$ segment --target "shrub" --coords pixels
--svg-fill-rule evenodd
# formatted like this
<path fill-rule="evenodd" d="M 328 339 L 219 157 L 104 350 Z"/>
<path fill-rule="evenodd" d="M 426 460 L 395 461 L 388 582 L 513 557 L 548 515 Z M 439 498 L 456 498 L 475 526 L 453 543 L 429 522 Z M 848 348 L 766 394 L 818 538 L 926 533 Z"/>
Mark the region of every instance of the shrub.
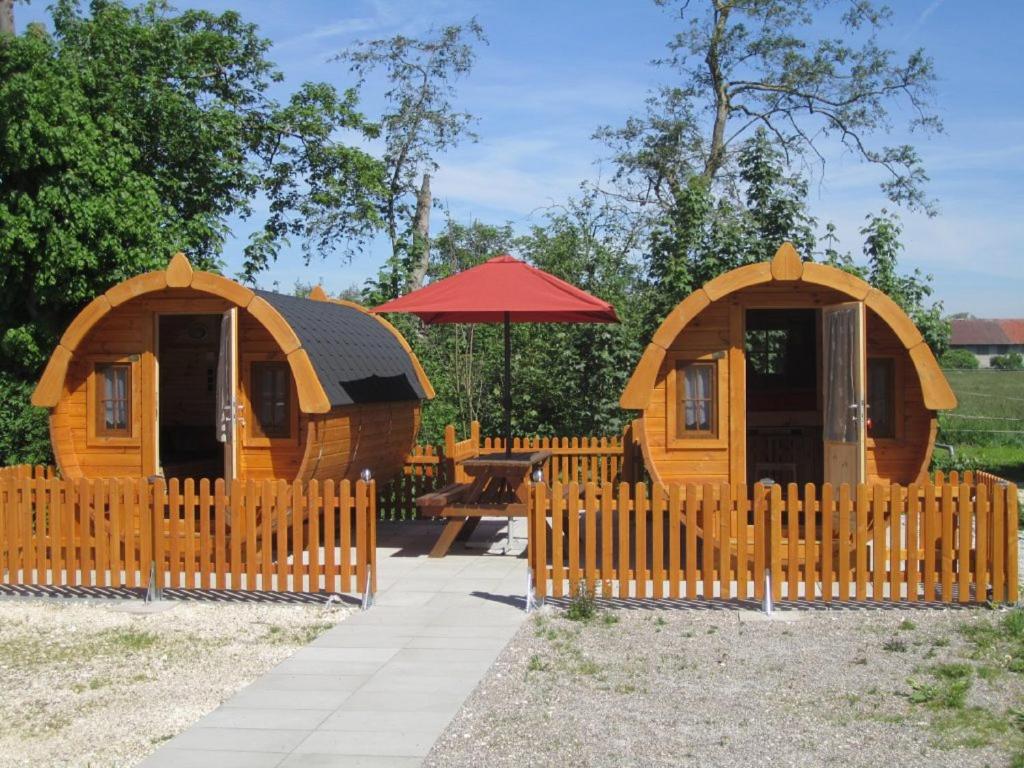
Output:
<path fill-rule="evenodd" d="M 1024 370 L 1024 355 L 1018 352 L 1011 352 L 1004 355 L 993 356 L 990 363 L 993 368 L 1003 370 L 1017 371 Z"/>
<path fill-rule="evenodd" d="M 941 355 L 939 360 L 941 367 L 947 369 L 959 369 L 970 370 L 979 368 L 979 363 L 977 357 L 972 353 L 965 349 L 949 349 Z"/>
<path fill-rule="evenodd" d="M 29 401 L 34 384 L 0 372 L 0 466 L 23 464 L 47 464 L 52 462 L 47 414 L 46 410 L 32 406 Z"/>
<path fill-rule="evenodd" d="M 566 618 L 573 621 L 578 621 L 587 622 L 591 620 L 596 616 L 597 610 L 596 602 L 594 598 L 587 590 L 585 585 L 581 584 L 577 595 L 573 597 L 566 609 Z"/>

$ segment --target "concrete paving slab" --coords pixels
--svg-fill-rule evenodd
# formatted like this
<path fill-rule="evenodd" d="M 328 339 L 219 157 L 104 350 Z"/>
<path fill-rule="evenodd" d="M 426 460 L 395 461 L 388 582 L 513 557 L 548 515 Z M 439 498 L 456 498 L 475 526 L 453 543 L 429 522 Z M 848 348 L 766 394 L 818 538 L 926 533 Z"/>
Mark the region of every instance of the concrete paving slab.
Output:
<path fill-rule="evenodd" d="M 329 766 L 352 768 L 411 768 L 418 765 L 525 618 L 526 563 L 521 559 L 455 549 L 448 558 L 436 560 L 426 556 L 441 527 L 418 523 L 411 526 L 382 525 L 379 530 L 379 589 L 373 609 L 347 618 L 238 693 L 198 723 L 157 751 L 145 764 L 146 768 L 182 767 L 319 768 Z M 488 528 L 500 531 L 497 521 Z"/>

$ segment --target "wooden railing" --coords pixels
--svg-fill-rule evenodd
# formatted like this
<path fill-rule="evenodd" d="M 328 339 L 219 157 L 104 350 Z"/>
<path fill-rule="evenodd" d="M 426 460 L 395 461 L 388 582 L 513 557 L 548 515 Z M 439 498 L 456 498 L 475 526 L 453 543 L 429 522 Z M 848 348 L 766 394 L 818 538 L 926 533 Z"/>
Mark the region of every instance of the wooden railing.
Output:
<path fill-rule="evenodd" d="M 417 446 L 407 458 L 402 475 L 378 487 L 378 506 L 384 519 L 410 519 L 416 516 L 415 499 L 452 482 L 465 482 L 469 479 L 459 466 L 462 461 L 490 451 L 505 451 L 504 438 L 481 436 L 479 422 L 472 421 L 468 437 L 458 441 L 454 425 L 446 426 L 443 446 Z M 620 437 L 527 437 L 513 439 L 513 451 L 550 450 L 553 456 L 543 466 L 545 481 L 610 483 L 640 479 L 644 472 L 642 459 L 630 426 Z"/>
<path fill-rule="evenodd" d="M 0 583 L 20 585 L 112 587 L 164 587 L 291 592 L 363 592 L 376 587 L 376 497 L 374 483 L 339 483 L 235 482 L 228 491 L 222 481 L 192 481 L 84 480 L 73 482 L 44 477 L 26 478 L 0 477 Z"/>
<path fill-rule="evenodd" d="M 647 485 L 535 484 L 529 512 L 529 556 L 538 596 L 571 597 L 582 589 L 592 595 L 620 598 L 762 600 L 770 582 L 772 600 L 910 602 L 1016 602 L 1018 595 L 1018 496 L 1014 484 L 973 485 L 843 486 L 766 487 L 677 485 L 648 489 Z"/>

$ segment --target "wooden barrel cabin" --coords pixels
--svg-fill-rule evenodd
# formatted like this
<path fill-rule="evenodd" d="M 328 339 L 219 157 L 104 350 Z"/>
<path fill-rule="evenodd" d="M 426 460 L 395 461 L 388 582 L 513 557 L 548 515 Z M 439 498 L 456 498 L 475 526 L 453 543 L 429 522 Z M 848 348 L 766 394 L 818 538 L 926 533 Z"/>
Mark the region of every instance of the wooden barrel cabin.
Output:
<path fill-rule="evenodd" d="M 621 407 L 642 412 L 633 427 L 651 477 L 661 483 L 753 483 L 766 477 L 782 483 L 910 483 L 926 477 L 937 433 L 937 411 L 956 407 L 956 398 L 917 327 L 892 299 L 853 275 L 830 266 L 802 261 L 791 244 L 785 243 L 771 261 L 744 266 L 717 277 L 679 303 L 666 318 L 643 353 L 620 399 Z"/>
<path fill-rule="evenodd" d="M 254 290 L 216 274 L 194 270 L 183 254 L 176 254 L 165 271 L 152 271 L 117 284 L 84 308 L 64 333 L 33 394 L 32 403 L 50 410 L 50 431 L 55 459 L 63 477 L 153 477 L 308 480 L 357 479 L 366 468 L 381 482 L 400 472 L 420 425 L 421 400 L 434 397 L 432 386 L 404 338 L 388 322 L 352 303 L 328 299 L 319 287 L 307 299 Z"/>

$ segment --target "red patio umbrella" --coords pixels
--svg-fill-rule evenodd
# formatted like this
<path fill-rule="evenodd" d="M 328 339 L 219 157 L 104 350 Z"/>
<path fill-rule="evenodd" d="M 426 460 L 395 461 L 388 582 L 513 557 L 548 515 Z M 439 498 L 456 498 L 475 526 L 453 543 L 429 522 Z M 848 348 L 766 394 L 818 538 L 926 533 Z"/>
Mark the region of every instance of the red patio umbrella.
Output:
<path fill-rule="evenodd" d="M 510 323 L 516 322 L 603 323 L 618 322 L 614 307 L 567 282 L 503 253 L 475 267 L 430 284 L 418 290 L 376 307 L 373 311 L 378 313 L 401 312 L 416 314 L 424 323 L 503 323 L 505 348 L 504 369 L 504 396 L 506 452 L 511 453 L 511 404 L 510 384 L 511 352 Z"/>

